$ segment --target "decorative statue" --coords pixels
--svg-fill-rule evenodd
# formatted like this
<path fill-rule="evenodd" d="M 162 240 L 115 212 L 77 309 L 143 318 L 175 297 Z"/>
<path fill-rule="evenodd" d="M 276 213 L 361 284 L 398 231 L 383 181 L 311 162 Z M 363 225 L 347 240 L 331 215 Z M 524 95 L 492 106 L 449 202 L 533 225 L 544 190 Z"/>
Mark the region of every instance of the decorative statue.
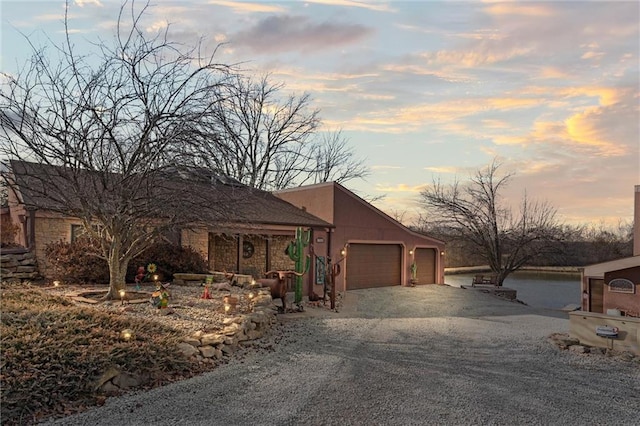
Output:
<path fill-rule="evenodd" d="M 168 307 L 168 302 L 170 295 L 169 291 L 159 282 L 156 287 L 156 291 L 152 293 L 151 301 L 154 306 L 159 309 L 166 308 Z"/>
<path fill-rule="evenodd" d="M 139 268 L 138 266 L 137 272 L 134 279 L 136 286 L 136 290 L 140 290 L 140 285 L 146 276 L 146 271 L 144 266 L 140 266 Z"/>

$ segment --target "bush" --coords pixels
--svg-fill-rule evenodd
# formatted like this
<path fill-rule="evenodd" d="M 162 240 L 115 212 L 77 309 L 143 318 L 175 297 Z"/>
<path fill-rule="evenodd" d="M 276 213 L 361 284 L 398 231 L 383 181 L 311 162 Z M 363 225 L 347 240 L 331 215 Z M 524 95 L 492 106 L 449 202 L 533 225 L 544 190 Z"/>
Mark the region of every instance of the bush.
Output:
<path fill-rule="evenodd" d="M 97 245 L 87 238 L 80 238 L 72 243 L 61 241 L 49 244 L 45 248 L 45 252 L 48 265 L 50 266 L 56 279 L 60 279 L 67 283 L 109 283 L 109 271 L 108 264 L 106 260 L 98 256 L 99 251 Z"/>
<path fill-rule="evenodd" d="M 182 272 L 195 273 L 206 273 L 208 269 L 207 264 L 202 255 L 190 247 L 183 247 L 167 243 L 160 243 L 154 245 L 131 262 L 130 262 L 127 273 L 127 282 L 133 282 L 138 267 L 142 266 L 146 267 L 152 263 L 156 265 L 157 269 L 156 273 L 161 281 L 169 281 L 173 280 L 173 274 Z"/>
<path fill-rule="evenodd" d="M 96 244 L 85 238 L 81 238 L 72 243 L 61 241 L 47 245 L 45 249 L 48 264 L 52 267 L 56 278 L 69 283 L 109 283 L 109 270 L 107 260 L 98 257 L 98 248 Z M 139 266 L 146 266 L 153 262 L 157 267 L 156 273 L 161 281 L 172 281 L 174 273 L 184 272 L 197 273 L 207 273 L 207 265 L 201 254 L 189 247 L 183 247 L 167 243 L 160 243 L 152 246 L 142 254 L 129 263 L 126 276 L 126 282 L 134 282 L 136 271 Z M 152 280 L 149 275 L 146 280 Z"/>

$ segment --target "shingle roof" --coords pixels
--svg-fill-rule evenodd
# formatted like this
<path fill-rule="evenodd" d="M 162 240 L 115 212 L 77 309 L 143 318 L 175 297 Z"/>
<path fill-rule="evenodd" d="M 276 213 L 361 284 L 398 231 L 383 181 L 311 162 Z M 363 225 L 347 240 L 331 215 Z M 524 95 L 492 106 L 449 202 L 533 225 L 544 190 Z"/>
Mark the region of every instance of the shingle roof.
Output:
<path fill-rule="evenodd" d="M 163 185 L 157 185 L 152 191 L 158 191 L 158 186 L 162 187 L 162 191 L 169 191 L 174 204 L 178 204 L 181 200 L 198 196 L 198 205 L 207 221 L 273 225 L 325 227 L 333 227 L 333 225 L 279 198 L 268 192 L 249 187 L 225 176 L 193 170 L 183 173 L 163 169 L 161 179 Z M 69 203 L 70 191 L 59 191 L 64 185 L 64 180 L 58 176 L 71 170 L 56 166 L 12 160 L 10 166 L 15 184 L 19 190 L 25 205 L 39 209 L 61 211 L 78 201 Z M 83 171 L 75 176 L 81 177 L 88 194 L 102 191 L 101 201 L 111 196 L 110 192 L 119 192 L 119 175 Z M 114 186 L 105 181 L 105 176 L 113 178 Z M 66 196 L 66 204 L 61 198 Z M 188 191 L 184 191 L 187 183 Z"/>

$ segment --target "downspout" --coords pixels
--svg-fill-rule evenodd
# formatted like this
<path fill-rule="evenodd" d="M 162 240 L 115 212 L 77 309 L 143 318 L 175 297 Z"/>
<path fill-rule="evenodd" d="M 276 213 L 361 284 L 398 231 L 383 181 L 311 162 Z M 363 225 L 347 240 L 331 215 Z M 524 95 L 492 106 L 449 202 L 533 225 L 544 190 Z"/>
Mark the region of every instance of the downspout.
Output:
<path fill-rule="evenodd" d="M 315 257 L 316 257 L 314 244 L 315 242 L 314 229 L 310 226 L 310 235 L 309 252 L 310 261 L 308 277 L 308 296 L 312 294 L 315 274 Z"/>
<path fill-rule="evenodd" d="M 265 268 L 264 272 L 270 271 L 271 269 L 271 242 L 272 236 L 270 235 L 265 238 L 265 247 L 266 251 L 265 262 Z"/>
<path fill-rule="evenodd" d="M 27 245 L 29 250 L 33 250 L 35 252 L 36 245 L 35 236 L 35 213 L 36 209 L 30 209 L 29 212 L 28 224 L 29 230 L 29 240 Z"/>
<path fill-rule="evenodd" d="M 240 268 L 241 266 L 242 248 L 243 242 L 243 238 L 241 234 L 237 234 L 237 242 L 236 265 L 236 269 L 235 273 L 240 274 L 241 270 Z"/>

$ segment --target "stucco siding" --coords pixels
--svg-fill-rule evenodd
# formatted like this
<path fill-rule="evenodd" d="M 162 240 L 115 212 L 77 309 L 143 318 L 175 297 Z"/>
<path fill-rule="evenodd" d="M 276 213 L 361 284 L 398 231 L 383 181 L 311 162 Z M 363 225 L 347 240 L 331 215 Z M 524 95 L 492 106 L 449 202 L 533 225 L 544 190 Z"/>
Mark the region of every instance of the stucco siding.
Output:
<path fill-rule="evenodd" d="M 280 191 L 274 194 L 284 200 L 298 207 L 303 209 L 317 217 L 329 223 L 334 223 L 334 197 L 335 187 L 331 184 L 321 184 L 317 185 L 312 185 L 308 187 Z"/>

